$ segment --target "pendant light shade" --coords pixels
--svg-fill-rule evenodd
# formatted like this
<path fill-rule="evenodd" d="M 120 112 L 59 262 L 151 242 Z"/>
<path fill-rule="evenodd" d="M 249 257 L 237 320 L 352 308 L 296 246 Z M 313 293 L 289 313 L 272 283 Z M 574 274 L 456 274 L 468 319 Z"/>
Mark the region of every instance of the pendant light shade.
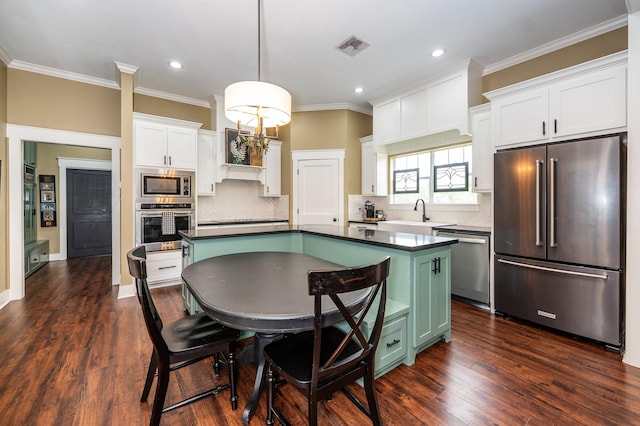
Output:
<path fill-rule="evenodd" d="M 291 121 L 291 96 L 287 90 L 275 85 L 261 81 L 261 0 L 258 0 L 258 20 L 257 24 L 258 34 L 258 81 L 242 81 L 231 84 L 225 90 L 224 102 L 225 116 L 238 125 L 238 131 L 242 125 L 255 128 L 254 136 L 259 139 L 264 137 L 263 129 L 275 127 L 277 132 L 278 127 L 287 124 Z"/>
<path fill-rule="evenodd" d="M 225 116 L 232 121 L 247 126 L 256 128 L 260 127 L 259 119 L 262 119 L 261 127 L 269 128 L 286 125 L 291 121 L 291 96 L 288 91 L 276 85 L 259 81 L 241 81 L 229 85 L 225 90 L 224 100 L 225 104 Z"/>

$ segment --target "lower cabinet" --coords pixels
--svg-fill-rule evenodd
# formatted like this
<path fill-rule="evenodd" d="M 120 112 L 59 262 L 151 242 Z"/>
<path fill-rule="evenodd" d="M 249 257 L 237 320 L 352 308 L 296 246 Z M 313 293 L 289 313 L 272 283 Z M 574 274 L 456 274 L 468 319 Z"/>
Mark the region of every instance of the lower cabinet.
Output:
<path fill-rule="evenodd" d="M 375 357 L 375 378 L 379 377 L 394 368 L 405 360 L 407 355 L 409 346 L 407 329 L 408 325 L 409 306 L 391 299 L 387 298 L 385 312 L 384 323 Z M 375 324 L 375 313 L 370 311 L 363 321 L 361 327 L 367 338 L 369 337 Z M 346 332 L 350 330 L 346 323 L 340 323 L 335 326 Z M 376 307 L 371 307 L 374 311 Z"/>
<path fill-rule="evenodd" d="M 180 251 L 176 250 L 169 251 L 147 252 L 147 281 L 151 284 L 168 282 L 179 282 L 182 269 L 182 261 Z"/>
<path fill-rule="evenodd" d="M 39 240 L 25 245 L 24 253 L 25 257 L 25 277 L 27 277 L 46 264 L 49 260 L 49 240 Z"/>
<path fill-rule="evenodd" d="M 413 346 L 419 351 L 425 347 L 431 345 L 433 341 L 442 338 L 446 341 L 451 341 L 451 323 L 450 319 L 451 293 L 450 286 L 451 262 L 450 249 L 444 251 L 415 257 L 414 272 L 416 279 L 413 290 L 412 305 L 412 316 L 414 326 L 413 337 Z"/>

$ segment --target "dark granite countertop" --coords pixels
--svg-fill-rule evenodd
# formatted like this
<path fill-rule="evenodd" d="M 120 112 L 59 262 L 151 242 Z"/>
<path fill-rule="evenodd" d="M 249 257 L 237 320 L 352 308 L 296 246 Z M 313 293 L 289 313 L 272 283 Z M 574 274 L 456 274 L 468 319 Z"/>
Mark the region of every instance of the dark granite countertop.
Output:
<path fill-rule="evenodd" d="M 288 223 L 288 219 L 227 219 L 225 220 L 203 221 L 198 223 L 199 227 L 211 226 L 230 225 L 246 225 L 257 224 L 280 223 Z"/>
<path fill-rule="evenodd" d="M 407 233 L 360 229 L 328 225 L 304 226 L 280 225 L 272 226 L 243 227 L 235 228 L 201 229 L 190 232 L 178 231 L 187 240 L 194 241 L 207 239 L 228 238 L 250 235 L 259 235 L 279 233 L 292 233 L 297 232 L 339 239 L 358 243 L 362 243 L 412 252 L 458 243 L 458 239 Z"/>

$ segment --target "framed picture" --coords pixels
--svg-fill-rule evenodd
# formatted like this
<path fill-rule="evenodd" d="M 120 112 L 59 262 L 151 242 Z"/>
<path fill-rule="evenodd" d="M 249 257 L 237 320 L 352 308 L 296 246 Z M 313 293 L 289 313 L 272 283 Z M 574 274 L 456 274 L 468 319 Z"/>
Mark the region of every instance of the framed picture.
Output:
<path fill-rule="evenodd" d="M 50 190 L 42 190 L 41 193 L 41 203 L 51 203 L 55 202 L 55 195 L 54 191 Z"/>
<path fill-rule="evenodd" d="M 241 142 L 239 135 L 249 135 L 249 132 L 241 131 L 235 129 L 225 128 L 226 163 L 242 165 L 250 165 L 250 159 L 247 150 L 247 146 Z"/>
<path fill-rule="evenodd" d="M 45 190 L 51 191 L 55 190 L 55 183 L 53 182 L 40 182 L 40 190 L 44 191 Z"/>

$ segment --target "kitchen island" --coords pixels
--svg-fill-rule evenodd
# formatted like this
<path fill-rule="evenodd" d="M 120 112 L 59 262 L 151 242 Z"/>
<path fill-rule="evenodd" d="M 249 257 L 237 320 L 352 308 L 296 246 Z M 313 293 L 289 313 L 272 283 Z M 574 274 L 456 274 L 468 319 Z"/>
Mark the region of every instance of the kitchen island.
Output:
<path fill-rule="evenodd" d="M 274 225 L 270 226 L 214 229 L 201 229 L 190 232 L 181 231 L 183 250 L 183 268 L 194 262 L 215 256 L 234 253 L 262 251 L 280 251 L 305 254 L 347 266 L 356 266 L 376 261 L 389 254 L 391 260 L 384 328 L 376 356 L 375 375 L 380 376 L 402 363 L 412 366 L 418 353 L 440 340 L 451 341 L 450 309 L 451 245 L 457 243 L 457 239 L 404 233 L 379 231 L 330 226 L 304 226 Z M 192 314 L 200 309 L 183 282 L 182 293 L 185 309 Z M 373 324 L 373 318 L 365 318 L 364 325 L 368 332 Z"/>

